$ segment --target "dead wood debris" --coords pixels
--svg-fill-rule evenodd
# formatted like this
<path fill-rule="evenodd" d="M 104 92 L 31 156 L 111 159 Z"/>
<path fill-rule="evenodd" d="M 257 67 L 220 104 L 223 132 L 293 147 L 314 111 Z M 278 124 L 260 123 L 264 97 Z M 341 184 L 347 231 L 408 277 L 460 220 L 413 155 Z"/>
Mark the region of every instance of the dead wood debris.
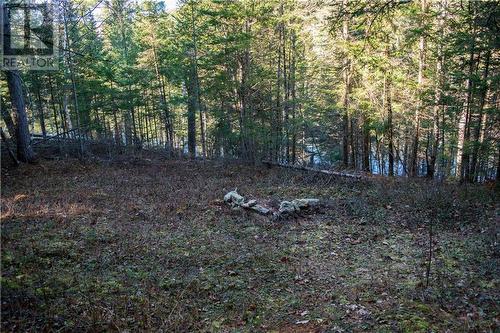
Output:
<path fill-rule="evenodd" d="M 349 178 L 359 180 L 363 178 L 362 175 L 358 174 L 354 174 L 329 170 L 324 170 L 318 169 L 302 166 L 285 164 L 281 163 L 276 163 L 268 161 L 263 161 L 262 163 L 268 167 L 272 167 L 276 166 L 277 167 L 293 169 L 302 171 L 306 171 L 320 173 L 333 176 L 340 177 Z"/>
<path fill-rule="evenodd" d="M 319 205 L 320 200 L 311 198 L 303 199 L 295 199 L 291 201 L 283 201 L 281 202 L 278 210 L 260 204 L 254 199 L 248 201 L 235 190 L 227 193 L 224 197 L 224 201 L 232 207 L 235 208 L 242 208 L 251 210 L 265 216 L 271 216 L 274 218 L 280 218 L 289 217 L 297 214 L 302 211 L 310 208 Z"/>

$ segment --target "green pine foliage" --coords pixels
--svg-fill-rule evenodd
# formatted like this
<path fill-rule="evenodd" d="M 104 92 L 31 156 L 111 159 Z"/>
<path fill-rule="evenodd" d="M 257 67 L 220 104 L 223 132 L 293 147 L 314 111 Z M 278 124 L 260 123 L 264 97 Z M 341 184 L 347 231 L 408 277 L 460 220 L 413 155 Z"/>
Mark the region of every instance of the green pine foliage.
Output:
<path fill-rule="evenodd" d="M 107 0 L 102 2 L 86 1 L 77 4 L 61 0 L 60 35 L 60 70 L 55 72 L 23 72 L 29 96 L 29 112 L 33 132 L 64 133 L 80 125 L 88 137 L 110 141 L 115 144 L 163 148 L 171 154 L 191 152 L 195 156 L 241 158 L 253 161 L 267 159 L 287 163 L 318 163 L 383 174 L 411 175 L 478 181 L 494 178 L 498 167 L 499 16 L 500 6 L 494 1 L 393 1 L 385 2 L 362 0 L 310 1 L 286 0 L 184 0 L 173 10 L 168 10 L 162 1 Z M 2 80 L 2 96 L 6 94 L 6 83 Z"/>

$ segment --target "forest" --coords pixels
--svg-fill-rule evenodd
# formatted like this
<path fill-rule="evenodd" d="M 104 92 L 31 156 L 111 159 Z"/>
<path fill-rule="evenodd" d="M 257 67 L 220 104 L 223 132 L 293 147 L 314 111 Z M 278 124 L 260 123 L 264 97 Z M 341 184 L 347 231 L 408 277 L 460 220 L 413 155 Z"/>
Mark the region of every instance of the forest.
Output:
<path fill-rule="evenodd" d="M 199 1 L 180 2 L 177 9 L 167 10 L 161 1 L 57 1 L 59 67 L 57 71 L 29 71 L 22 78 L 30 131 L 42 135 L 66 135 L 107 141 L 115 145 L 164 148 L 168 153 L 210 158 L 233 157 L 253 161 L 268 160 L 289 164 L 319 164 L 383 175 L 418 176 L 474 182 L 482 182 L 498 178 L 500 159 L 498 106 L 499 80 L 499 5 L 494 1 Z M 10 110 L 5 74 L 1 88 L 3 110 Z M 4 111 L 3 117 L 11 136 L 15 136 L 10 115 Z M 28 151 L 21 159 L 31 159 Z"/>
<path fill-rule="evenodd" d="M 2 331 L 17 332 L 61 331 L 272 332 L 493 332 L 499 329 L 500 131 L 500 1 L 484 0 L 4 0 L 1 5 L 0 125 L 1 129 L 1 245 Z M 43 45 L 53 53 L 34 52 L 23 54 L 34 62 L 14 62 L 33 45 Z M 32 67 L 50 56 L 52 68 Z"/>

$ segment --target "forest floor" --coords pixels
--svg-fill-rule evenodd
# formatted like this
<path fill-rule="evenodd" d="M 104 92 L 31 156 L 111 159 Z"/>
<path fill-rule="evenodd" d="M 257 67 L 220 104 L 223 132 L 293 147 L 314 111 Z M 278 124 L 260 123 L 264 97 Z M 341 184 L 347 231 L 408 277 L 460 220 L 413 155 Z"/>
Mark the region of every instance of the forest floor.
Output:
<path fill-rule="evenodd" d="M 96 331 L 317 332 L 427 332 L 494 331 L 499 329 L 499 195 L 484 186 L 439 185 L 425 180 L 385 179 L 348 180 L 290 170 L 196 161 L 172 161 L 155 158 L 128 158 L 111 163 L 99 162 L 81 164 L 77 160 L 45 161 L 2 172 L 2 283 L 2 331 Z M 250 212 L 233 210 L 221 202 L 225 193 L 236 188 L 247 197 L 272 201 L 316 197 L 329 203 L 318 211 L 288 220 L 274 221 Z M 429 243 L 429 222 L 433 225 L 433 257 L 428 288 L 426 278 Z"/>

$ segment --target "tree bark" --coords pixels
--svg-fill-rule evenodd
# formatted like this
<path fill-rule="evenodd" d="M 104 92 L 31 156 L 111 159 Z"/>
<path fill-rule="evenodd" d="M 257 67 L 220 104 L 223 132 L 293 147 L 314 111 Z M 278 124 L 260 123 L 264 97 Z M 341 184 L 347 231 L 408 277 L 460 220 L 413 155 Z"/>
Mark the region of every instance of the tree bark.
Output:
<path fill-rule="evenodd" d="M 164 112 L 165 122 L 165 129 L 167 140 L 167 147 L 170 154 L 173 150 L 173 130 L 172 119 L 167 101 L 166 94 L 165 83 L 163 78 L 160 72 L 160 67 L 156 48 L 157 47 L 153 46 L 154 67 L 159 91 L 161 104 L 161 108 Z"/>
<path fill-rule="evenodd" d="M 363 171 L 368 172 L 370 172 L 370 131 L 368 121 L 368 117 L 365 115 L 363 115 L 363 167 Z"/>
<path fill-rule="evenodd" d="M 36 90 L 38 103 L 37 102 L 39 117 L 40 125 L 42 133 L 43 138 L 46 138 L 46 134 L 47 135 L 45 122 L 44 107 L 42 101 L 40 90 L 40 86 L 38 85 Z"/>
<path fill-rule="evenodd" d="M 281 158 L 282 137 L 283 127 L 283 106 L 282 102 L 281 89 L 283 81 L 282 58 L 282 51 L 284 48 L 284 24 L 282 21 L 278 23 L 278 36 L 277 59 L 276 91 L 276 102 L 275 123 L 273 124 L 275 135 L 273 148 L 274 152 L 273 160 L 278 162 Z M 284 6 L 283 1 L 280 1 L 279 14 L 280 19 L 282 20 L 284 15 Z"/>
<path fill-rule="evenodd" d="M 16 126 L 16 132 L 17 156 L 20 161 L 30 163 L 35 161 L 35 155 L 31 146 L 29 128 L 21 80 L 20 73 L 16 71 L 9 70 L 5 72 L 12 106 L 14 109 L 16 118 L 15 122 Z M 10 14 L 7 7 L 3 7 L 4 43 L 10 46 L 10 38 L 11 34 L 10 23 Z"/>
<path fill-rule="evenodd" d="M 16 136 L 16 129 L 11 113 L 7 108 L 4 101 L 3 97 L 0 96 L 0 107 L 2 118 L 6 124 L 9 135 L 12 140 L 15 140 Z"/>
<path fill-rule="evenodd" d="M 468 124 L 470 110 L 472 101 L 473 87 L 472 77 L 473 75 L 475 63 L 475 37 L 472 38 L 470 49 L 469 59 L 468 63 L 469 67 L 468 77 L 466 81 L 466 92 L 464 100 L 463 108 L 459 115 L 458 132 L 458 139 L 456 155 L 456 170 L 455 174 L 461 183 L 465 180 L 466 170 L 468 163 L 468 154 L 465 149 L 466 135 Z M 471 27 L 472 35 L 475 36 L 476 31 L 474 23 L 471 23 Z"/>
<path fill-rule="evenodd" d="M 30 163 L 35 161 L 35 156 L 31 144 L 29 128 L 21 82 L 19 71 L 6 71 L 6 75 L 7 79 L 9 92 L 11 97 L 11 102 L 15 111 L 16 119 L 16 132 L 17 156 L 20 161 Z"/>
<path fill-rule="evenodd" d="M 415 111 L 414 126 L 414 138 L 413 138 L 410 169 L 410 176 L 414 177 L 418 175 L 418 155 L 420 135 L 420 122 L 421 114 L 424 108 L 422 97 L 424 81 L 425 60 L 426 48 L 426 39 L 424 34 L 422 33 L 419 43 L 419 59 L 418 82 L 419 101 Z M 423 17 L 427 11 L 427 0 L 421 0 L 421 9 Z M 425 22 L 423 18 L 421 22 Z"/>
<path fill-rule="evenodd" d="M 474 146 L 472 155 L 472 159 L 470 167 L 469 180 L 470 182 L 474 182 L 476 178 L 478 169 L 478 165 L 479 153 L 481 149 L 482 143 L 481 134 L 484 124 L 486 121 L 485 117 L 484 108 L 489 87 L 487 81 L 489 73 L 490 60 L 491 56 L 491 51 L 488 51 L 485 58 L 484 72 L 482 81 L 484 86 L 482 87 L 481 92 L 479 108 L 478 120 L 478 124 L 475 128 L 474 135 Z"/>
<path fill-rule="evenodd" d="M 429 158 L 427 161 L 427 177 L 432 178 L 435 176 L 436 168 L 436 163 L 440 137 L 440 116 L 439 112 L 443 103 L 442 99 L 443 81 L 443 68 L 445 59 L 443 53 L 443 41 L 439 39 L 437 47 L 436 74 L 437 81 L 435 86 L 433 116 L 433 124 L 432 133 L 430 137 L 429 149 L 430 151 Z M 440 5 L 440 11 L 438 21 L 438 28 L 440 32 L 440 38 L 444 38 L 444 22 L 446 18 L 447 0 L 441 0 Z"/>
<path fill-rule="evenodd" d="M 296 35 L 295 30 L 292 34 L 292 47 L 291 45 L 292 52 L 291 67 L 290 69 L 291 73 L 290 78 L 291 92 L 291 96 L 292 102 L 291 100 L 292 122 L 292 132 L 291 141 L 292 139 L 291 148 L 291 160 L 292 164 L 296 164 L 296 155 L 297 133 L 296 119 L 297 107 L 296 79 L 296 52 L 297 54 L 296 45 Z"/>
<path fill-rule="evenodd" d="M 193 105 L 195 114 L 199 112 L 200 120 L 200 131 L 202 150 L 202 156 L 206 157 L 207 150 L 206 141 L 206 114 L 205 109 L 201 107 L 202 103 L 200 89 L 200 85 L 198 71 L 198 57 L 197 34 L 196 30 L 195 9 L 195 1 L 190 1 L 189 3 L 191 11 L 191 25 L 192 49 L 190 50 L 191 62 L 191 74 L 192 92 L 196 101 L 193 101 Z M 190 151 L 193 157 L 195 155 Z"/>
<path fill-rule="evenodd" d="M 497 165 L 496 176 L 496 186 L 499 187 L 500 187 L 500 142 L 498 145 L 497 143 L 498 149 Z"/>
<path fill-rule="evenodd" d="M 70 41 L 68 27 L 68 21 L 67 14 L 69 10 L 68 6 L 68 2 L 69 1 L 65 0 L 64 4 L 63 15 L 64 29 L 67 52 L 66 53 L 71 85 L 72 87 L 73 103 L 76 115 L 78 131 L 79 154 L 81 159 L 83 156 L 83 148 L 82 133 L 80 115 L 78 104 L 78 100 L 76 88 L 76 82 L 74 73 L 72 52 L 71 49 L 72 45 Z M 67 103 L 66 105 L 66 112 L 67 110 Z M 68 115 L 69 118 L 69 112 Z"/>
<path fill-rule="evenodd" d="M 343 116 L 342 114 L 343 132 L 342 143 L 343 159 L 343 163 L 344 167 L 349 167 L 349 153 L 350 149 L 349 144 L 350 132 L 349 103 L 350 74 L 349 71 L 350 62 L 347 53 L 344 57 L 343 66 L 343 76 L 344 90 L 342 100 Z M 349 20 L 346 13 L 343 19 L 342 35 L 343 39 L 346 44 L 349 38 Z M 343 0 L 343 6 L 344 8 L 348 5 L 348 0 Z"/>
<path fill-rule="evenodd" d="M 385 105 L 387 116 L 387 133 L 388 145 L 388 176 L 394 176 L 394 152 L 393 129 L 393 113 L 392 109 L 391 86 L 391 79 L 389 76 L 390 72 L 384 76 L 384 85 Z"/>
<path fill-rule="evenodd" d="M 60 131 L 59 130 L 58 118 L 57 114 L 58 114 L 54 98 L 52 81 L 51 74 L 48 75 L 49 86 L 50 96 L 53 113 L 54 122 L 56 130 L 56 134 L 59 135 Z"/>
<path fill-rule="evenodd" d="M 196 114 L 199 109 L 198 99 L 195 92 L 195 86 L 193 70 L 191 68 L 191 72 L 188 79 L 186 81 L 186 85 L 188 97 L 188 111 L 187 115 L 188 119 L 188 150 L 191 158 L 194 158 L 196 155 Z"/>

